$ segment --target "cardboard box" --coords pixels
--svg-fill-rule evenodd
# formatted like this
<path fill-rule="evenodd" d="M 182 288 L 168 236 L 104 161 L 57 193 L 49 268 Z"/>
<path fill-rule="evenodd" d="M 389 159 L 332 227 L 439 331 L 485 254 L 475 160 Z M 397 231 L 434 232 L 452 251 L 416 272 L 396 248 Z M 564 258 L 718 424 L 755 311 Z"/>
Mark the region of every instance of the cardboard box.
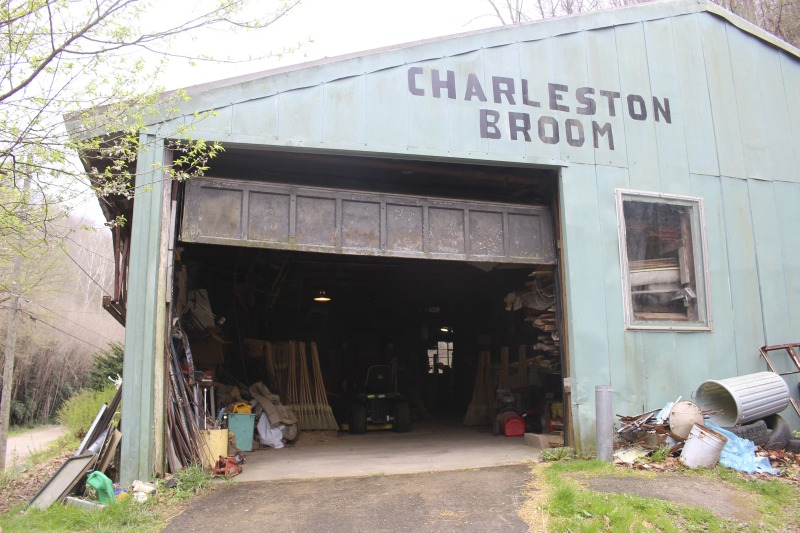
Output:
<path fill-rule="evenodd" d="M 195 368 L 199 370 L 206 368 L 212 367 L 219 364 L 224 364 L 226 343 L 210 338 L 205 340 L 192 341 L 190 344 Z"/>

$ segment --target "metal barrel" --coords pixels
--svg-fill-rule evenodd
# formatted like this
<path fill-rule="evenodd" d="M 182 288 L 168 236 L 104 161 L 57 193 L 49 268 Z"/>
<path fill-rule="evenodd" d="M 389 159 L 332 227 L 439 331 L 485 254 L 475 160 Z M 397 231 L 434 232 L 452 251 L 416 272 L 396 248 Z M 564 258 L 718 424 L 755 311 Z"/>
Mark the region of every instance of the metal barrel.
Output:
<path fill-rule="evenodd" d="M 780 375 L 772 372 L 760 372 L 741 376 L 718 380 L 707 380 L 698 387 L 696 394 L 697 402 L 703 410 L 712 410 L 720 412 L 709 415 L 710 420 L 721 427 L 729 427 L 750 422 L 780 412 L 789 405 L 789 390 L 787 384 Z"/>

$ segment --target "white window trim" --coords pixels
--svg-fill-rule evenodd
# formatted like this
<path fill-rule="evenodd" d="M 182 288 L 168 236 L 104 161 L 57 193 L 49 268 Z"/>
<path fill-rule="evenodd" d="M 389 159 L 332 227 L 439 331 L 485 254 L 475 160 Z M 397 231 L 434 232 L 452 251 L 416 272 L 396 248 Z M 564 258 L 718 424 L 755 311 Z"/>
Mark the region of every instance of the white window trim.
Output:
<path fill-rule="evenodd" d="M 620 256 L 620 271 L 623 296 L 624 322 L 626 330 L 675 331 L 711 331 L 713 326 L 710 278 L 709 274 L 704 201 L 701 197 L 687 196 L 616 188 L 617 220 Z M 700 240 L 699 247 L 702 253 L 702 265 L 701 272 L 703 284 L 703 293 L 705 312 L 705 320 L 697 321 L 704 324 L 683 325 L 677 321 L 650 324 L 634 323 L 631 301 L 629 282 L 629 270 L 627 252 L 627 238 L 623 207 L 623 199 L 625 198 L 640 197 L 692 204 L 698 211 L 698 236 Z"/>

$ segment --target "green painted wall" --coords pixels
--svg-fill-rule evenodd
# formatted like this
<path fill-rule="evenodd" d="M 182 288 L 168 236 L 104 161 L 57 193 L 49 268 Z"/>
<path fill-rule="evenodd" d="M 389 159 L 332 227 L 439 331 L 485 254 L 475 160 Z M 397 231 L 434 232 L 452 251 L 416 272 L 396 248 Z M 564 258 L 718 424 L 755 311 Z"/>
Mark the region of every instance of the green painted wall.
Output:
<path fill-rule="evenodd" d="M 499 164 L 561 167 L 560 188 L 575 429 L 584 448 L 592 448 L 594 439 L 594 386 L 612 384 L 616 413 L 634 414 L 658 407 L 680 395 L 687 399 L 702 381 L 764 370 L 757 351 L 761 345 L 797 341 L 800 330 L 800 213 L 800 65 L 798 51 L 707 2 L 682 1 L 641 6 L 471 34 L 344 59 L 262 73 L 190 89 L 184 113 L 212 110 L 216 115 L 197 124 L 191 136 L 233 144 L 432 160 L 478 161 Z M 614 189 L 619 188 L 703 197 L 705 204 L 713 331 L 693 333 L 625 331 Z M 130 295 L 145 286 L 137 279 L 148 260 L 139 258 L 131 267 Z M 152 311 L 129 311 L 129 327 L 140 328 L 139 320 L 152 320 Z M 149 223 L 134 219 L 134 235 L 160 221 L 150 210 Z M 168 119 L 161 131 L 186 119 Z M 800 422 L 792 412 L 788 417 L 797 428 Z M 790 387 L 796 397 L 796 381 L 790 378 Z"/>

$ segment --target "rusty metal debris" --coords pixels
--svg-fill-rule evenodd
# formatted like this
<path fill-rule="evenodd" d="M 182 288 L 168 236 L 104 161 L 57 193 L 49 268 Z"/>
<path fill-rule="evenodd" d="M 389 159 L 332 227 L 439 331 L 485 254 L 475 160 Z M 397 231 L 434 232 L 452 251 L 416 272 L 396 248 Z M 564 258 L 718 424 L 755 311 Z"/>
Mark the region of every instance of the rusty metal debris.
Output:
<path fill-rule="evenodd" d="M 623 425 L 616 433 L 620 440 L 622 446 L 633 446 L 651 450 L 655 450 L 663 446 L 669 447 L 668 454 L 673 455 L 682 450 L 688 432 L 684 434 L 683 427 L 686 423 L 674 424 L 670 423 L 673 416 L 673 410 L 680 406 L 679 410 L 674 411 L 674 417 L 683 416 L 685 411 L 691 412 L 691 407 L 695 407 L 700 423 L 705 415 L 715 414 L 715 411 L 704 411 L 691 402 L 681 401 L 680 396 L 675 402 L 671 402 L 661 409 L 657 409 L 633 416 L 616 415 Z"/>

